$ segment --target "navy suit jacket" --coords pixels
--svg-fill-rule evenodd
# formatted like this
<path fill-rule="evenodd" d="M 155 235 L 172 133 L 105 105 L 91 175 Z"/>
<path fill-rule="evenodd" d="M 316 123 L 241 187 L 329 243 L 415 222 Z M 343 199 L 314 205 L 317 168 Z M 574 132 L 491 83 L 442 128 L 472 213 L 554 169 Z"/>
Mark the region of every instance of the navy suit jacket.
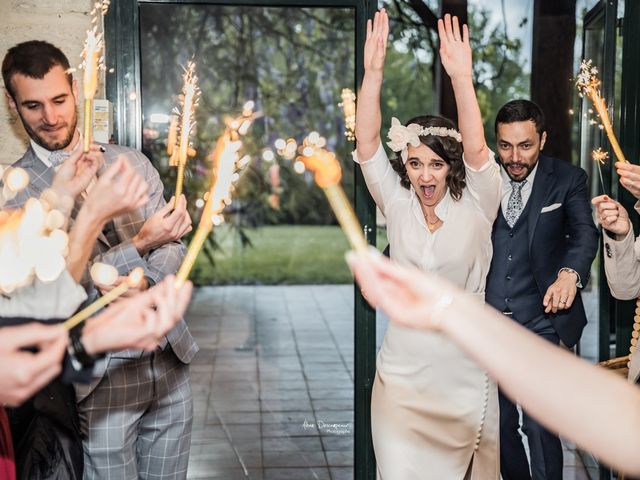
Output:
<path fill-rule="evenodd" d="M 572 165 L 568 162 L 540 155 L 535 179 L 528 203 L 528 235 L 530 266 L 541 297 L 544 297 L 548 287 L 556 281 L 559 270 L 564 267 L 571 268 L 579 274 L 582 285 L 586 285 L 589 279 L 591 266 L 597 251 L 599 234 L 593 220 L 587 184 L 588 176 L 584 170 Z M 576 298 L 571 308 L 551 315 L 550 320 L 561 340 L 570 347 L 577 343 L 587 322 L 584 306 L 578 289 Z"/>

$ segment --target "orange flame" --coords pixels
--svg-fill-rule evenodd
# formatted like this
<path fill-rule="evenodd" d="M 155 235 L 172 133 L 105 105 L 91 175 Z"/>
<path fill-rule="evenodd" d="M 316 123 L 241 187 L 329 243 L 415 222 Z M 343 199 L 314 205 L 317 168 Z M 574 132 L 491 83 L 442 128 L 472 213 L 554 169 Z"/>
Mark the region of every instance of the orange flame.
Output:
<path fill-rule="evenodd" d="M 314 178 L 319 187 L 326 188 L 332 185 L 336 185 L 340 182 L 342 175 L 342 171 L 339 163 L 334 153 L 321 148 L 305 147 L 305 151 L 303 155 L 298 157 L 298 160 L 302 161 L 307 169 L 314 172 Z"/>

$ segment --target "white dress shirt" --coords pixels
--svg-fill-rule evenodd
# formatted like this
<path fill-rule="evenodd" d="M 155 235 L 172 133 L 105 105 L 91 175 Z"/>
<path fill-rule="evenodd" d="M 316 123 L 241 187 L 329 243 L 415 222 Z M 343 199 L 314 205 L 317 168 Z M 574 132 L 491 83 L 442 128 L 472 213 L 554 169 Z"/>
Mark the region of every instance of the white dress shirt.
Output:
<path fill-rule="evenodd" d="M 502 197 L 501 204 L 503 215 L 507 211 L 508 201 L 513 189 L 511 184 L 511 180 L 504 167 L 501 166 L 500 170 L 502 179 Z M 523 209 L 523 211 L 531 195 L 532 190 L 538 166 L 537 161 L 535 166 L 531 172 L 526 178 L 526 183 L 522 188 L 521 192 Z"/>

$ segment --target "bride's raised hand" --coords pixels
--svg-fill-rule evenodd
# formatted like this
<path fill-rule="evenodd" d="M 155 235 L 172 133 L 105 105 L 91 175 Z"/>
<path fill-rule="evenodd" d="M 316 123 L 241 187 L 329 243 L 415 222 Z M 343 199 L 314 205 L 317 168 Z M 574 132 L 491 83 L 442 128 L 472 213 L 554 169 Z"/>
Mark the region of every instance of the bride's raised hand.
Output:
<path fill-rule="evenodd" d="M 376 13 L 373 20 L 367 20 L 366 38 L 364 49 L 364 67 L 366 73 L 372 73 L 382 75 L 384 66 L 389 28 L 388 16 L 384 8 Z"/>
<path fill-rule="evenodd" d="M 471 76 L 472 72 L 472 51 L 470 46 L 468 29 L 466 24 L 462 26 L 462 32 L 457 17 L 446 14 L 444 19 L 438 19 L 438 31 L 440 42 L 440 56 L 442 64 L 450 78 L 458 78 L 462 76 Z"/>

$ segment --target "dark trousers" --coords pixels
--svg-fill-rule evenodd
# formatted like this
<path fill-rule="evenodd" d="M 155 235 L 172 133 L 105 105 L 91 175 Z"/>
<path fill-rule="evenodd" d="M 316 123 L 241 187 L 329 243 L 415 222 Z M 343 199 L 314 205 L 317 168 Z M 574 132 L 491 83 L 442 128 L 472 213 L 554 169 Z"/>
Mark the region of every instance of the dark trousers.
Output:
<path fill-rule="evenodd" d="M 516 405 L 499 390 L 500 424 L 500 450 L 501 472 L 503 480 L 562 480 L 563 470 L 563 455 L 561 441 L 555 434 L 550 432 L 523 411 L 523 425 L 522 430 L 527 436 L 531 460 L 531 474 L 530 472 L 522 437 L 519 431 L 519 414 Z M 539 317 L 524 325 L 535 333 L 557 345 L 559 344 L 559 337 L 547 319 L 543 317 Z"/>

